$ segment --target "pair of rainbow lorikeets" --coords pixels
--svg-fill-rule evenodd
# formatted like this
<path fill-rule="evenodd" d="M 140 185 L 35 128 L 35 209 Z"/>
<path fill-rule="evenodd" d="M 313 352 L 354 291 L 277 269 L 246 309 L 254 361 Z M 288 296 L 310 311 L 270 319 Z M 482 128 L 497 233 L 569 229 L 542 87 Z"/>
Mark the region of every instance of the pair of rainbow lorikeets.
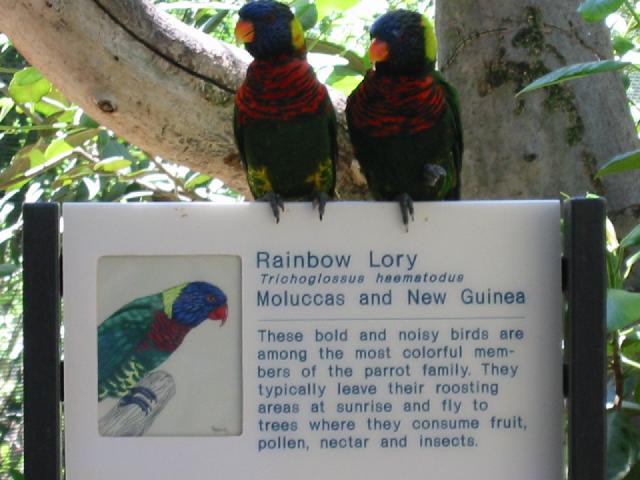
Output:
<path fill-rule="evenodd" d="M 351 140 L 374 197 L 383 200 L 399 200 L 405 226 L 413 212 L 412 200 L 459 199 L 462 149 L 462 133 L 456 93 L 435 70 L 436 40 L 432 25 L 420 14 L 400 10 L 385 14 L 372 25 L 370 56 L 375 67 L 349 97 L 346 111 Z M 277 220 L 283 199 L 311 199 L 318 205 L 321 219 L 327 200 L 335 195 L 337 147 L 335 113 L 326 88 L 316 78 L 312 68 L 307 62 L 303 28 L 288 7 L 272 0 L 257 0 L 240 8 L 236 35 L 254 58 L 236 98 L 234 131 L 253 196 L 269 201 Z M 118 397 L 121 405 L 136 405 L 147 413 L 155 400 L 154 392 L 136 385 L 141 378 L 159 366 L 178 348 L 189 331 L 207 319 L 226 321 L 227 315 L 227 297 L 219 288 L 206 282 L 192 282 L 133 300 L 108 317 L 98 328 L 98 399 Z"/>
<path fill-rule="evenodd" d="M 370 29 L 372 40 L 369 54 L 374 67 L 348 98 L 346 113 L 351 141 L 374 198 L 380 200 L 399 200 L 405 226 L 413 213 L 413 200 L 451 200 L 460 198 L 460 175 L 463 146 L 460 116 L 456 92 L 435 69 L 437 43 L 433 25 L 421 14 L 402 10 L 389 12 L 377 19 Z M 302 26 L 287 6 L 272 0 L 256 0 L 241 7 L 235 33 L 237 38 L 254 58 L 248 69 L 246 78 L 236 95 L 234 122 L 234 131 L 250 189 L 255 198 L 269 201 L 277 221 L 284 199 L 312 199 L 322 218 L 327 200 L 335 196 L 337 146 L 335 113 L 326 88 L 317 80 L 313 70 L 306 60 L 306 47 Z"/>

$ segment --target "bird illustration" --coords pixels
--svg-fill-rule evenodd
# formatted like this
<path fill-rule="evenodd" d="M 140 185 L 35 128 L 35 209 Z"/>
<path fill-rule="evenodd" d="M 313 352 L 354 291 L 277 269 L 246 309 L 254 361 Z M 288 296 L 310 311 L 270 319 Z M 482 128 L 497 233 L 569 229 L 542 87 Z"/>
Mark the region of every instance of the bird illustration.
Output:
<path fill-rule="evenodd" d="M 286 5 L 272 0 L 259 0 L 243 6 L 239 11 L 239 18 L 235 30 L 236 39 L 245 46 L 254 59 L 248 68 L 245 80 L 236 94 L 234 117 L 234 133 L 251 192 L 256 199 L 269 202 L 277 223 L 280 217 L 279 209 L 285 210 L 283 200 L 312 200 L 322 221 L 327 201 L 335 195 L 337 145 L 335 112 L 326 87 L 317 80 L 313 69 L 306 59 L 306 47 L 302 25 Z"/>
<path fill-rule="evenodd" d="M 462 127 L 457 92 L 435 69 L 437 42 L 433 25 L 422 14 L 404 10 L 396 10 L 384 14 L 375 21 L 370 30 L 372 41 L 369 52 L 374 69 L 367 72 L 363 80 L 348 98 L 346 111 L 350 135 L 356 156 L 362 168 L 373 196 L 378 200 L 399 200 L 403 223 L 408 230 L 409 215 L 413 219 L 413 200 L 455 200 L 460 198 L 460 177 L 463 149 Z"/>
<path fill-rule="evenodd" d="M 151 402 L 156 400 L 155 394 L 147 388 L 135 386 L 140 379 L 163 363 L 181 344 L 188 333 L 207 319 L 220 320 L 222 326 L 228 317 L 227 296 L 217 287 L 209 283 L 197 281 L 178 285 L 158 293 L 138 298 L 126 304 L 111 315 L 98 326 L 98 401 L 110 397 L 121 398 L 119 405 L 137 404 L 146 414 L 149 410 Z"/>

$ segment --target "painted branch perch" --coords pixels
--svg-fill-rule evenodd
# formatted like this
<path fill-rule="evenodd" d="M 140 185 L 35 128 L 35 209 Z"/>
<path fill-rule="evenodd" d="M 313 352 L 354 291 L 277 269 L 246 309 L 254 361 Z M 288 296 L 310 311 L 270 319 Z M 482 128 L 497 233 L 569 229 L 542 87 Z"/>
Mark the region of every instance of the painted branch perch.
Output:
<path fill-rule="evenodd" d="M 123 406 L 119 403 L 99 420 L 99 431 L 101 435 L 110 437 L 141 436 L 150 428 L 157 416 L 164 408 L 176 392 L 175 383 L 171 375 L 163 371 L 154 371 L 145 376 L 134 388 L 141 387 L 148 389 L 156 395 L 156 400 L 149 403 L 150 410 L 146 413 L 139 405 L 134 403 Z"/>
<path fill-rule="evenodd" d="M 18 50 L 69 98 L 80 106 L 93 118 L 130 142 L 153 154 L 222 179 L 234 188 L 248 194 L 243 173 L 234 143 L 231 123 L 234 93 L 242 80 L 249 58 L 244 50 L 217 40 L 186 25 L 158 9 L 148 0 L 0 0 L 0 31 L 8 35 Z M 332 91 L 333 99 L 342 121 L 341 132 L 340 192 L 343 198 L 360 198 L 365 190 L 363 179 L 352 166 L 352 156 L 344 125 L 344 96 Z"/>

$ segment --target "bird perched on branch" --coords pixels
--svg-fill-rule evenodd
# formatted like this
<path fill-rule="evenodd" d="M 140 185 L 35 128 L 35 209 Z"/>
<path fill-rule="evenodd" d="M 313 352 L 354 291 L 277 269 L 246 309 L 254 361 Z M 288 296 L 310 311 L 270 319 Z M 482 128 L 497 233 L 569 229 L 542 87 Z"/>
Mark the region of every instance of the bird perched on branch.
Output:
<path fill-rule="evenodd" d="M 219 320 L 223 326 L 228 314 L 227 297 L 217 286 L 204 282 L 193 282 L 179 285 L 159 293 L 135 299 L 119 309 L 98 326 L 98 401 L 108 397 L 121 398 L 120 405 L 137 404 L 147 413 L 150 403 L 156 400 L 154 393 L 149 389 L 135 386 L 143 377 L 163 363 L 181 344 L 188 333 L 207 319 Z"/>
<path fill-rule="evenodd" d="M 348 99 L 346 111 L 350 134 L 356 157 L 360 163 L 374 198 L 380 200 L 399 200 L 403 223 L 408 226 L 409 216 L 413 217 L 413 200 L 452 200 L 460 198 L 460 174 L 463 149 L 462 129 L 456 90 L 435 70 L 437 43 L 433 24 L 421 14 L 404 10 L 387 12 L 376 20 L 370 30 L 372 41 L 369 53 L 374 70 L 370 70 Z"/>
<path fill-rule="evenodd" d="M 242 6 L 234 35 L 254 58 L 248 69 L 246 78 L 235 96 L 234 133 L 251 192 L 255 198 L 269 202 L 275 217 L 279 222 L 279 209 L 284 209 L 283 200 L 314 200 L 322 220 L 327 200 L 334 196 L 337 149 L 335 113 L 326 87 L 317 80 L 313 69 L 307 61 L 303 27 L 287 6 L 272 0 L 259 0 Z"/>

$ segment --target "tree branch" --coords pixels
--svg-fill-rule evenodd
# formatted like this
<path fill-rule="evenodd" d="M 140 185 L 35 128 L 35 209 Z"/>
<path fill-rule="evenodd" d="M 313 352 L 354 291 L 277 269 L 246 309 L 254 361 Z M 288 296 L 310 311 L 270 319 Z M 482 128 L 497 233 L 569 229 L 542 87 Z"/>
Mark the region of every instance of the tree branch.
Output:
<path fill-rule="evenodd" d="M 234 143 L 232 128 L 233 94 L 242 81 L 249 58 L 244 50 L 217 40 L 184 24 L 158 9 L 148 0 L 0 0 L 0 31 L 6 33 L 23 56 L 90 116 L 128 141 L 153 154 L 203 173 L 220 178 L 233 188 L 248 195 L 245 178 Z M 352 154 L 347 137 L 343 115 L 344 97 L 336 92 L 331 92 L 341 121 L 340 143 L 342 155 L 339 170 L 341 181 L 339 188 L 343 198 L 361 198 L 364 191 L 362 179 L 351 166 Z"/>

